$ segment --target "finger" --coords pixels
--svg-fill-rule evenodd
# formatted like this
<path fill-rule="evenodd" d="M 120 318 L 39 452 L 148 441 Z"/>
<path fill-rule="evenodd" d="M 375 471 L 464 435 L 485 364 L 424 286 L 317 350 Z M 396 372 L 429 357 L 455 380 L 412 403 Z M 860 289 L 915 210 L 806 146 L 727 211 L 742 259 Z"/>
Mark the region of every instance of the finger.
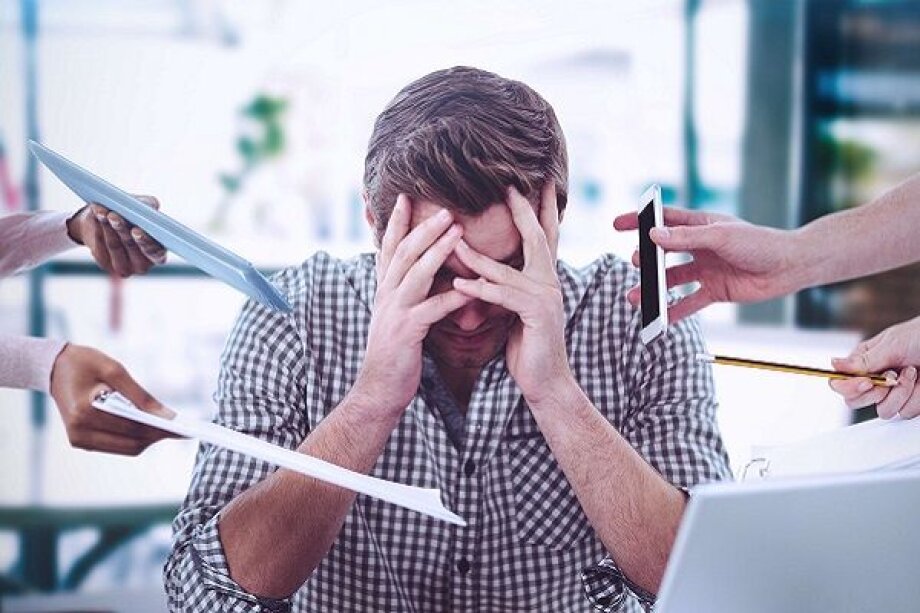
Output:
<path fill-rule="evenodd" d="M 694 261 L 684 263 L 666 268 L 666 287 L 669 289 L 696 282 L 701 282 L 699 265 Z"/>
<path fill-rule="evenodd" d="M 628 302 L 634 306 L 639 306 L 641 299 L 641 285 L 636 285 L 636 286 L 627 291 L 627 298 Z"/>
<path fill-rule="evenodd" d="M 715 225 L 707 225 L 703 226 L 688 226 L 656 227 L 651 229 L 649 235 L 656 244 L 669 251 L 693 251 L 702 249 L 713 250 L 720 246 L 723 240 L 722 227 Z"/>
<path fill-rule="evenodd" d="M 134 195 L 134 197 L 155 210 L 160 210 L 160 204 L 157 198 L 153 196 L 147 195 Z"/>
<path fill-rule="evenodd" d="M 663 207 L 664 223 L 668 226 L 678 226 L 682 225 L 695 226 L 707 225 L 719 220 L 729 218 L 704 212 L 672 207 Z M 616 217 L 613 224 L 615 229 L 619 231 L 626 231 L 638 229 L 638 211 L 632 211 L 620 215 Z"/>
<path fill-rule="evenodd" d="M 104 250 L 108 251 L 108 258 L 111 263 L 111 268 L 114 273 L 122 277 L 126 277 L 130 275 L 131 264 L 120 238 L 115 230 L 111 227 L 107 217 L 99 224 L 102 230 Z"/>
<path fill-rule="evenodd" d="M 878 415 L 885 419 L 889 419 L 899 414 L 913 393 L 917 378 L 917 369 L 914 367 L 909 367 L 901 371 L 897 384 L 891 388 L 886 397 L 878 403 L 877 408 Z"/>
<path fill-rule="evenodd" d="M 167 419 L 175 418 L 175 413 L 163 405 L 133 379 L 127 371 L 120 365 L 115 365 L 102 379 L 104 383 L 122 394 L 137 407 L 142 410 Z M 158 429 L 153 429 L 160 435 L 164 437 L 174 437 L 177 436 Z"/>
<path fill-rule="evenodd" d="M 382 285 L 383 290 L 392 290 L 400 285 L 410 268 L 416 263 L 423 253 L 427 250 L 451 227 L 453 217 L 450 211 L 444 208 L 416 226 L 399 242 L 387 267 Z"/>
<path fill-rule="evenodd" d="M 114 273 L 110 255 L 108 250 L 105 246 L 105 237 L 103 229 L 103 225 L 105 222 L 105 215 L 96 216 L 94 211 L 93 218 L 89 225 L 89 236 L 84 236 L 84 243 L 90 248 L 91 252 L 99 267 L 109 273 Z"/>
<path fill-rule="evenodd" d="M 410 209 L 408 198 L 405 194 L 399 194 L 389 219 L 381 244 L 380 254 L 378 262 L 378 279 L 382 280 L 385 276 L 394 253 L 398 245 L 405 237 L 408 232 L 410 221 Z"/>
<path fill-rule="evenodd" d="M 546 275 L 551 274 L 555 277 L 555 268 L 552 264 L 551 254 L 547 238 L 530 203 L 517 189 L 512 186 L 507 189 L 507 202 L 512 214 L 513 221 L 522 237 L 525 262 L 525 268 L 534 268 L 541 271 Z"/>
<path fill-rule="evenodd" d="M 473 297 L 453 289 L 431 296 L 420 304 L 413 308 L 413 312 L 418 319 L 424 324 L 429 326 L 439 321 L 454 311 L 464 306 L 473 300 Z"/>
<path fill-rule="evenodd" d="M 401 297 L 405 304 L 416 304 L 427 296 L 433 283 L 435 275 L 454 251 L 462 236 L 463 227 L 455 223 L 426 251 L 419 258 L 408 271 L 399 287 Z"/>
<path fill-rule="evenodd" d="M 830 380 L 829 384 L 832 389 L 843 397 L 846 404 L 849 408 L 855 409 L 864 407 L 881 402 L 888 394 L 891 388 L 874 386 L 870 380 L 864 377 L 856 377 L 858 378 Z"/>
<path fill-rule="evenodd" d="M 128 258 L 131 274 L 144 273 L 149 269 L 152 263 L 141 251 L 135 240 L 133 238 L 131 232 L 132 227 L 121 217 L 115 213 L 108 214 L 109 225 L 114 229 L 120 240 L 123 248 Z"/>
<path fill-rule="evenodd" d="M 456 246 L 455 253 L 462 263 L 480 276 L 494 283 L 511 286 L 524 290 L 530 282 L 524 274 L 512 267 L 487 257 L 470 247 L 466 241 L 460 240 Z"/>
<path fill-rule="evenodd" d="M 510 286 L 493 283 L 482 278 L 473 280 L 458 277 L 453 280 L 454 288 L 466 295 L 500 306 L 519 314 L 524 312 L 530 300 L 530 295 Z"/>
<path fill-rule="evenodd" d="M 912 387 L 911 395 L 900 411 L 900 416 L 904 419 L 912 419 L 918 417 L 920 414 L 920 385 L 917 385 L 915 380 Z"/>
<path fill-rule="evenodd" d="M 154 264 L 161 264 L 165 263 L 167 255 L 167 250 L 158 242 L 153 239 L 146 233 L 138 227 L 134 227 L 131 231 L 131 237 L 144 257 Z"/>
<path fill-rule="evenodd" d="M 559 214 L 555 184 L 552 180 L 544 183 L 541 193 L 541 205 L 539 218 L 539 222 L 547 241 L 552 259 L 555 259 L 558 247 L 559 233 Z"/>
<path fill-rule="evenodd" d="M 701 290 L 697 290 L 671 304 L 668 309 L 668 314 L 669 324 L 675 323 L 698 312 L 713 302 L 705 292 Z"/>

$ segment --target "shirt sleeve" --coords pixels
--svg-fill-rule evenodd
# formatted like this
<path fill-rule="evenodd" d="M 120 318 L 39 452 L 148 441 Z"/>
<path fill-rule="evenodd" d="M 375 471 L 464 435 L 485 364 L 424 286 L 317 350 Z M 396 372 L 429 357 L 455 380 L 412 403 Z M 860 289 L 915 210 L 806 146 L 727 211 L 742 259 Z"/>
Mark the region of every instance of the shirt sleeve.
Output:
<path fill-rule="evenodd" d="M 638 315 L 624 345 L 630 348 L 625 371 L 634 373 L 630 392 L 628 413 L 621 430 L 623 436 L 667 481 L 686 492 L 697 484 L 731 478 L 728 459 L 719 431 L 716 418 L 717 403 L 710 364 L 696 360 L 696 353 L 706 352 L 701 329 L 696 317 L 687 318 L 668 327 L 662 335 L 646 346 L 638 339 Z M 620 570 L 612 556 L 608 555 L 597 564 L 584 570 L 582 574 L 583 584 L 590 602 L 599 611 L 619 611 L 629 591 L 647 611 L 654 605 L 655 596 L 632 584 Z"/>
<path fill-rule="evenodd" d="M 0 217 L 0 277 L 10 276 L 36 266 L 54 255 L 78 245 L 68 235 L 66 224 L 67 219 L 72 216 L 74 212 L 43 212 L 17 213 Z"/>
<path fill-rule="evenodd" d="M 216 423 L 290 449 L 296 448 L 308 434 L 308 427 L 304 406 L 304 394 L 309 366 L 295 323 L 296 315 L 274 312 L 250 300 L 243 308 L 223 352 L 215 400 L 218 406 Z M 231 500 L 272 473 L 275 467 L 259 460 L 207 444 L 201 444 L 188 494 L 173 524 L 174 544 L 164 572 L 169 611 L 196 612 L 229 611 L 286 611 L 290 609 L 290 601 L 258 597 L 245 591 L 231 578 L 219 534 L 220 511 Z M 284 282 L 276 277 L 276 282 L 283 287 Z"/>
<path fill-rule="evenodd" d="M 0 387 L 37 390 L 46 393 L 50 391 L 50 378 L 55 360 L 66 345 L 64 341 L 51 339 L 0 334 Z"/>

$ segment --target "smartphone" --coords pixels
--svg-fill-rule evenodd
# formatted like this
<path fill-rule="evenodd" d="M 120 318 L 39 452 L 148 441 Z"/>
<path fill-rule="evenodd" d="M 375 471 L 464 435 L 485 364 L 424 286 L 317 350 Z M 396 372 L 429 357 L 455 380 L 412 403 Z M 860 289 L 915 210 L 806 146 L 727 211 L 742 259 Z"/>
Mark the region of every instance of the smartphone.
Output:
<path fill-rule="evenodd" d="M 660 186 L 653 184 L 640 196 L 638 211 L 641 298 L 640 305 L 642 325 L 640 337 L 643 343 L 648 344 L 662 333 L 667 326 L 667 292 L 665 272 L 665 257 L 663 249 L 651 240 L 649 233 L 653 227 L 663 227 L 663 217 Z"/>

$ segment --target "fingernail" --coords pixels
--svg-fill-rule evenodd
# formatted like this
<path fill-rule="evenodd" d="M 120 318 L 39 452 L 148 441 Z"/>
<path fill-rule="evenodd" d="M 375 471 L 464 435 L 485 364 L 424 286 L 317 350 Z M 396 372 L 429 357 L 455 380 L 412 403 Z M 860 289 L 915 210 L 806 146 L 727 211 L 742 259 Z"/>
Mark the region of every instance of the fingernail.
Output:
<path fill-rule="evenodd" d="M 444 222 L 451 220 L 452 216 L 451 212 L 447 209 L 442 209 L 438 214 L 438 220 Z"/>
<path fill-rule="evenodd" d="M 135 228 L 131 230 L 131 236 L 136 240 L 140 240 L 144 237 L 142 233 L 139 229 Z"/>
<path fill-rule="evenodd" d="M 912 366 L 907 369 L 906 374 L 908 379 L 912 381 L 915 381 L 917 377 L 917 369 Z"/>

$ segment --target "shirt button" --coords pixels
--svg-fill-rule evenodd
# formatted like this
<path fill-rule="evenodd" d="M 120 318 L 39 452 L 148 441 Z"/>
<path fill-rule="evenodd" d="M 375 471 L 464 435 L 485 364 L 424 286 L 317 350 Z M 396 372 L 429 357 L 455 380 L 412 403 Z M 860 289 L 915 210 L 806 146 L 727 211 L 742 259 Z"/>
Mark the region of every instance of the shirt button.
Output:
<path fill-rule="evenodd" d="M 469 477 L 473 475 L 476 469 L 475 463 L 472 459 L 468 459 L 464 466 L 464 471 L 465 475 Z"/>
<path fill-rule="evenodd" d="M 470 562 L 466 559 L 462 559 L 457 562 L 456 567 L 461 574 L 465 574 L 469 572 L 471 568 Z"/>

